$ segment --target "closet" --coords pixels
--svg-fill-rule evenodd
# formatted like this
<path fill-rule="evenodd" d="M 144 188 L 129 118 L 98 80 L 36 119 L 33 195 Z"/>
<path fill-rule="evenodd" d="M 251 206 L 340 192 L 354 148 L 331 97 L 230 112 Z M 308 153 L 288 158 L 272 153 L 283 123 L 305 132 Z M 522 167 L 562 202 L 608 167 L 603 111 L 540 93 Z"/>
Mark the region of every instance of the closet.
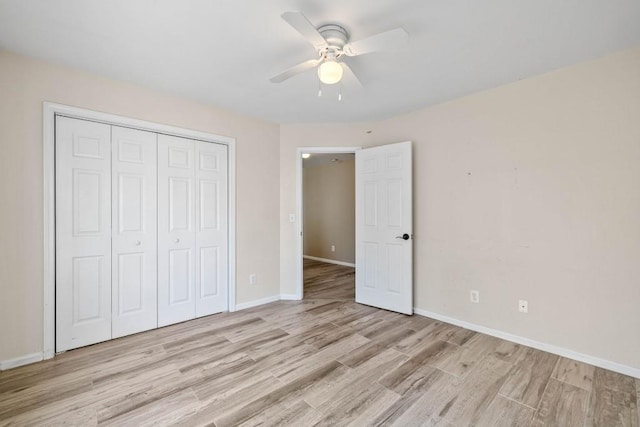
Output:
<path fill-rule="evenodd" d="M 55 149 L 56 167 L 56 351 L 63 351 L 227 310 L 228 254 L 228 157 L 225 145 L 72 118 L 57 116 Z"/>

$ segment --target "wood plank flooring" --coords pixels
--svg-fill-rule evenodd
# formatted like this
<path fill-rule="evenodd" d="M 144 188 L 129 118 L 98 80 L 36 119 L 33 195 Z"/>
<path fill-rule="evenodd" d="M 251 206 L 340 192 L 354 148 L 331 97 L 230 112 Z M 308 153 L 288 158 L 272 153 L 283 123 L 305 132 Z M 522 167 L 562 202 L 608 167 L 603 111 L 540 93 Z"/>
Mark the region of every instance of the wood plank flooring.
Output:
<path fill-rule="evenodd" d="M 318 285 L 307 293 L 315 297 L 301 301 L 281 301 L 234 313 L 223 313 L 63 353 L 54 359 L 0 373 L 0 425 L 112 425 L 259 426 L 280 425 L 311 426 L 335 425 L 454 426 L 638 426 L 638 402 L 639 380 L 419 316 L 410 317 L 356 304 L 351 299 L 326 297 Z M 327 295 L 345 295 L 328 281 Z"/>
<path fill-rule="evenodd" d="M 303 259 L 304 293 L 304 299 L 332 299 L 348 301 L 355 301 L 355 269 L 353 268 L 307 259 Z"/>

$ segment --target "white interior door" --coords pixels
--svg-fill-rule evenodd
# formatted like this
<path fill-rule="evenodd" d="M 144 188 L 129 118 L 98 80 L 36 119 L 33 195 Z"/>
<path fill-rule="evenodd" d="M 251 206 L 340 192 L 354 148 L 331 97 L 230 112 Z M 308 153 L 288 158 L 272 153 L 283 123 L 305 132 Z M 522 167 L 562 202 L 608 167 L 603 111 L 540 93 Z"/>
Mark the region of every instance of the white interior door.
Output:
<path fill-rule="evenodd" d="M 111 161 L 110 146 L 111 129 L 109 125 L 58 116 L 56 120 L 56 343 L 56 351 L 62 351 L 111 339 Z"/>
<path fill-rule="evenodd" d="M 156 133 L 113 126 L 112 132 L 112 334 L 114 338 L 156 328 L 157 323 L 157 164 Z"/>
<path fill-rule="evenodd" d="M 227 310 L 228 255 L 228 196 L 227 191 L 228 183 L 227 146 L 223 145 L 198 141 L 196 145 L 196 264 L 196 318 Z"/>
<path fill-rule="evenodd" d="M 195 210 L 195 140 L 159 134 L 158 141 L 158 325 L 163 326 L 195 318 L 195 249 L 196 243 Z"/>
<path fill-rule="evenodd" d="M 356 302 L 407 314 L 413 314 L 412 288 L 412 168 L 411 141 L 356 151 Z"/>

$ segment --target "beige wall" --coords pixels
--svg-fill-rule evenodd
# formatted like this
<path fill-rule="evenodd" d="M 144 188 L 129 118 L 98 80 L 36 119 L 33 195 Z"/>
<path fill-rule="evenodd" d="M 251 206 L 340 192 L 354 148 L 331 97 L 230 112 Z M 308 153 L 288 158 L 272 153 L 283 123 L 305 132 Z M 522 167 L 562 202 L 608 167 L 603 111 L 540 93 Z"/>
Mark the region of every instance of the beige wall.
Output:
<path fill-rule="evenodd" d="M 640 369 L 640 82 L 640 47 L 597 60 L 490 90 L 386 121 L 371 123 L 324 125 L 282 125 L 280 159 L 281 200 L 281 276 L 283 294 L 295 293 L 295 227 L 282 219 L 295 209 L 295 148 L 299 146 L 372 146 L 407 140 L 414 141 L 414 285 L 415 307 Z M 529 300 L 529 315 L 517 312 L 517 299 Z M 470 289 L 480 290 L 481 304 L 469 303 Z M 420 90 L 429 91 L 428 82 L 423 82 Z"/>
<path fill-rule="evenodd" d="M 43 261 L 42 102 L 48 101 L 217 134 L 235 137 L 237 141 L 237 302 L 241 303 L 279 294 L 278 248 L 279 182 L 278 161 L 279 125 L 240 116 L 202 104 L 125 83 L 113 81 L 0 51 L 0 197 L 0 361 L 42 351 L 43 347 Z M 249 273 L 257 273 L 257 285 L 248 286 Z"/>
<path fill-rule="evenodd" d="M 355 161 L 354 159 L 304 168 L 303 171 L 304 255 L 317 257 L 349 263 L 355 263 Z M 331 252 L 331 245 L 335 245 L 335 252 Z"/>
<path fill-rule="evenodd" d="M 374 146 L 403 140 L 414 140 L 415 306 L 423 309 L 640 369 L 640 284 L 640 119 L 640 47 L 382 122 L 328 125 L 275 125 L 155 91 L 0 52 L 0 324 L 0 361 L 42 350 L 42 101 L 50 101 L 237 138 L 238 283 L 237 298 L 240 303 L 279 294 L 295 294 L 295 258 L 296 224 L 288 222 L 288 213 L 294 213 L 296 146 Z M 467 301 L 470 288 L 480 290 L 481 303 L 473 306 Z M 517 299 L 528 299 L 530 313 L 524 316 L 516 310 Z M 248 286 L 248 274 L 256 272 L 259 284 Z"/>

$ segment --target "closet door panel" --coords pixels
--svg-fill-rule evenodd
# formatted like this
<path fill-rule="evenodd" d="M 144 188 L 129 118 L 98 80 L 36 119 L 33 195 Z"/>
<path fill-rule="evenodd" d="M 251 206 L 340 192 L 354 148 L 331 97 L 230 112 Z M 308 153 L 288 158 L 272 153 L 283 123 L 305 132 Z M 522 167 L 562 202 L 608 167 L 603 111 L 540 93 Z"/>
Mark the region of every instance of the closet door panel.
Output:
<path fill-rule="evenodd" d="M 195 141 L 188 139 L 158 134 L 158 264 L 158 325 L 163 326 L 195 318 L 195 237 L 196 233 L 195 216 Z"/>
<path fill-rule="evenodd" d="M 112 221 L 113 227 L 112 238 L 112 304 L 113 334 L 114 338 L 147 330 L 157 327 L 157 146 L 157 134 L 150 132 L 112 126 Z"/>
<path fill-rule="evenodd" d="M 228 198 L 227 191 L 228 185 L 227 146 L 223 145 L 198 141 L 196 145 L 196 188 L 197 192 L 196 203 L 196 275 L 196 316 L 199 317 L 221 312 L 227 310 L 228 255 Z"/>
<path fill-rule="evenodd" d="M 189 247 L 182 249 L 169 249 L 169 261 L 168 265 L 169 269 L 169 298 L 169 306 L 173 306 L 181 304 L 189 304 L 192 299 L 191 285 L 193 280 L 192 273 L 192 251 Z"/>
<path fill-rule="evenodd" d="M 63 351 L 111 339 L 111 181 L 110 126 L 92 122 L 57 116 L 56 124 L 56 351 Z"/>

